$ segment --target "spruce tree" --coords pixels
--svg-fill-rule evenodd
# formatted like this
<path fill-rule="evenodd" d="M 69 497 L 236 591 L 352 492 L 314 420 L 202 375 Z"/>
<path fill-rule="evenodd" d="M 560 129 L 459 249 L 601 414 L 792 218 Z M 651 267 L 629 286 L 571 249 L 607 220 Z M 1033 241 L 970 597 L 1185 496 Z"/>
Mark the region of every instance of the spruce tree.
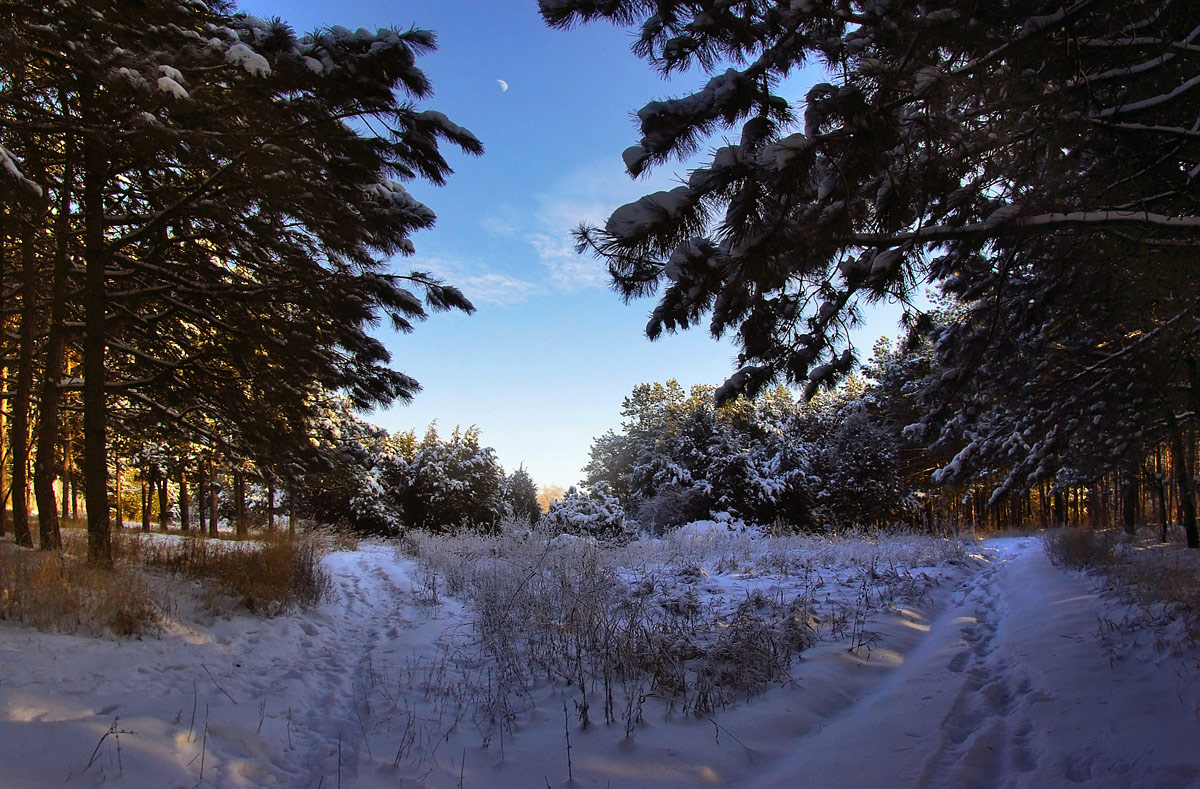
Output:
<path fill-rule="evenodd" d="M 504 496 L 506 505 L 511 509 L 513 515 L 519 519 L 528 520 L 531 524 L 537 522 L 542 513 L 538 498 L 537 487 L 527 470 L 521 465 L 516 471 L 506 477 L 504 487 Z"/>

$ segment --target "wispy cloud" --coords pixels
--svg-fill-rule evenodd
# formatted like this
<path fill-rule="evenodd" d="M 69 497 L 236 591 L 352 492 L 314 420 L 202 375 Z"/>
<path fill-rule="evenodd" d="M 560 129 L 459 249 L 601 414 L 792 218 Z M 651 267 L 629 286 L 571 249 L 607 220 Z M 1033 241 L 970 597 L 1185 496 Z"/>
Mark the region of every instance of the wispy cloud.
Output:
<path fill-rule="evenodd" d="M 424 257 L 419 260 L 419 267 L 457 287 L 474 303 L 479 303 L 507 306 L 519 303 L 545 290 L 543 285 L 496 271 L 488 271 L 481 265 L 439 257 Z"/>
<path fill-rule="evenodd" d="M 618 161 L 606 160 L 571 171 L 532 197 L 530 209 L 523 214 L 511 204 L 502 206 L 483 220 L 484 229 L 498 238 L 518 238 L 529 246 L 544 270 L 545 282 L 550 289 L 562 292 L 574 292 L 582 289 L 607 287 L 609 279 L 605 264 L 589 254 L 578 254 L 572 233 L 580 224 L 603 225 L 611 213 L 619 207 L 648 193 L 670 187 L 671 175 L 659 175 L 648 181 L 633 181 L 626 175 Z"/>

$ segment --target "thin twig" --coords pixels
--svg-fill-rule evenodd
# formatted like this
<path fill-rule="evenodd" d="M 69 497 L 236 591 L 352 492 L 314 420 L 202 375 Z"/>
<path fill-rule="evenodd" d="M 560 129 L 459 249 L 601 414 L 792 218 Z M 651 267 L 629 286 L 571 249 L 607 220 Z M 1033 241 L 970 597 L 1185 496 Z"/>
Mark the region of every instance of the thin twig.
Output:
<path fill-rule="evenodd" d="M 206 710 L 205 723 L 202 744 L 200 771 L 197 787 L 203 780 L 203 775 L 205 763 L 208 726 L 209 710 L 209 705 L 206 703 Z"/>
<path fill-rule="evenodd" d="M 236 705 L 238 702 L 227 692 L 221 687 L 207 667 L 208 666 L 202 664 L 202 667 L 219 691 L 223 693 L 227 698 Z"/>
<path fill-rule="evenodd" d="M 190 744 L 193 740 L 194 723 L 197 707 L 197 685 L 196 680 L 193 679 L 193 708 L 189 725 L 189 730 L 187 740 Z"/>
<path fill-rule="evenodd" d="M 564 728 L 566 740 L 566 754 L 567 758 L 569 782 L 573 784 L 573 770 L 571 756 L 571 747 L 569 735 L 569 718 L 565 698 L 563 701 L 564 723 Z"/>

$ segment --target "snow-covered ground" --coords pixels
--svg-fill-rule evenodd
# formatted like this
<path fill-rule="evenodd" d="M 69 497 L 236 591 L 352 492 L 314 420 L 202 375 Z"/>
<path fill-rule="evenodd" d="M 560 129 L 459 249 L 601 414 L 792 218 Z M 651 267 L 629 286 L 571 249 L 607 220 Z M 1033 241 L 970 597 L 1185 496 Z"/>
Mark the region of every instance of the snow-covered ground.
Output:
<path fill-rule="evenodd" d="M 595 681 L 567 684 L 547 662 L 544 675 L 516 671 L 524 652 L 505 667 L 476 635 L 481 606 L 470 601 L 471 568 L 487 553 L 429 552 L 420 563 L 389 544 L 368 544 L 324 559 L 334 579 L 334 597 L 317 609 L 263 620 L 247 616 L 213 617 L 182 599 L 160 636 L 133 641 L 48 634 L 0 623 L 0 787 L 89 786 L 515 786 L 635 786 L 1200 786 L 1200 693 L 1195 656 L 1158 651 L 1149 639 L 1114 629 L 1124 610 L 1085 575 L 1052 567 L 1036 538 L 997 539 L 964 548 L 911 539 L 866 544 L 717 539 L 703 529 L 628 551 L 613 583 L 648 605 L 692 607 L 693 635 L 704 645 L 704 621 L 728 628 L 739 606 L 791 611 L 799 599 L 818 618 L 817 641 L 759 696 L 739 696 L 705 714 L 669 699 L 645 681 L 616 682 L 608 705 Z M 512 597 L 530 588 L 533 573 L 518 569 Z M 539 573 L 550 561 L 542 554 L 533 565 Z M 466 579 L 453 580 L 455 556 Z"/>

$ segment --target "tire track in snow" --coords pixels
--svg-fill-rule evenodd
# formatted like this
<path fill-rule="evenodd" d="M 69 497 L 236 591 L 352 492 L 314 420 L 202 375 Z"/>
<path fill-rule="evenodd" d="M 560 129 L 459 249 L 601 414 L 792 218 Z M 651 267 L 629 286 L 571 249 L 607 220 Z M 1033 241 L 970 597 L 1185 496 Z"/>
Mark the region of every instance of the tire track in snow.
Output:
<path fill-rule="evenodd" d="M 1032 551 L 1042 551 L 1038 539 L 993 541 L 991 562 L 962 581 L 931 624 L 925 638 L 904 655 L 896 670 L 872 691 L 831 720 L 815 734 L 798 741 L 796 749 L 753 785 L 773 787 L 795 786 L 800 775 L 811 785 L 832 785 L 836 775 L 857 786 L 1006 786 L 1004 776 L 1015 777 L 1014 785 L 1037 786 L 1033 778 L 1040 768 L 1029 705 L 1045 697 L 1036 687 L 1015 649 L 1005 638 L 1011 614 L 1005 592 L 1006 574 Z"/>

